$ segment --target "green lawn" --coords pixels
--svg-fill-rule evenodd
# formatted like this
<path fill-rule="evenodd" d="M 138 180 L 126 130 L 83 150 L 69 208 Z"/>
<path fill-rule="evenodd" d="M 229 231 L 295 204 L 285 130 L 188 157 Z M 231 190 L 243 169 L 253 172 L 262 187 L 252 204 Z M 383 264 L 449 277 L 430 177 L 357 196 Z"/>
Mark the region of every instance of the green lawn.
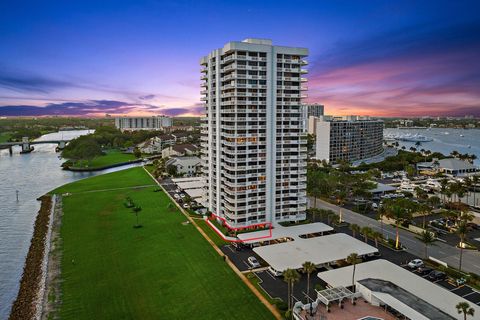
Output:
<path fill-rule="evenodd" d="M 62 304 L 59 316 L 63 319 L 273 319 L 273 315 L 262 304 L 191 224 L 184 224 L 187 220 L 176 208 L 168 209 L 169 199 L 163 192 L 153 192 L 156 187 L 87 193 L 74 193 L 94 189 L 119 188 L 151 184 L 151 180 L 142 168 L 133 168 L 76 182 L 60 188 L 54 192 L 70 192 L 74 194 L 64 198 L 64 211 L 61 232 L 63 242 L 62 271 Z M 137 229 L 133 228 L 135 217 L 122 203 L 127 195 L 143 208 L 140 214 L 140 222 L 144 227 Z"/>
<path fill-rule="evenodd" d="M 74 163 L 73 167 L 79 167 L 83 168 L 84 167 L 95 168 L 102 167 L 114 164 L 125 162 L 136 159 L 133 154 L 122 153 L 121 151 L 115 150 L 107 150 L 104 155 L 96 157 L 90 161 L 81 161 Z"/>
<path fill-rule="evenodd" d="M 6 132 L 2 132 L 4 133 L 0 133 L 0 143 L 8 142 L 9 138 L 10 140 L 11 134 L 12 133 Z"/>

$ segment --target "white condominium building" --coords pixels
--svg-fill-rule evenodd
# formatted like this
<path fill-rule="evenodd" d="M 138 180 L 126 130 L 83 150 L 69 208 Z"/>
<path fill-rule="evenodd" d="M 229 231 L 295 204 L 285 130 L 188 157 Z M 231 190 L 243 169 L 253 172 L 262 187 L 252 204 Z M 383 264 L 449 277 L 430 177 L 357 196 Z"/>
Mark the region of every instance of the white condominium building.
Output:
<path fill-rule="evenodd" d="M 322 116 L 316 122 L 316 159 L 335 163 L 342 160 L 349 162 L 356 161 L 373 157 L 383 152 L 383 131 L 384 123 L 382 120 L 370 119 L 369 117 L 351 116 L 338 117 L 326 116 Z"/>
<path fill-rule="evenodd" d="M 122 131 L 148 130 L 160 130 L 164 127 L 168 127 L 172 126 L 172 117 L 162 116 L 140 117 L 128 117 L 115 117 L 115 126 Z"/>
<path fill-rule="evenodd" d="M 302 76 L 308 72 L 301 67 L 308 63 L 304 60 L 309 51 L 304 48 L 273 46 L 271 40 L 247 39 L 241 42 L 229 42 L 223 48 L 215 50 L 201 59 L 202 73 L 202 99 L 205 103 L 207 116 L 202 125 L 202 149 L 205 168 L 207 200 L 210 211 L 224 219 L 229 227 L 234 228 L 243 227 L 259 223 L 301 220 L 305 218 L 306 202 L 306 162 L 307 152 L 301 101 L 304 96 L 306 79 Z"/>

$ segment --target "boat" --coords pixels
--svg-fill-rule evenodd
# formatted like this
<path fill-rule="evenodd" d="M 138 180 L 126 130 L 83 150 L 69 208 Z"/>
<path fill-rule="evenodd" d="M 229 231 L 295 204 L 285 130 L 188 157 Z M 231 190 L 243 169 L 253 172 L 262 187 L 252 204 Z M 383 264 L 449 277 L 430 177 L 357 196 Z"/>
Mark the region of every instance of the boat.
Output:
<path fill-rule="evenodd" d="M 449 135 L 449 132 L 444 132 L 445 135 Z"/>
<path fill-rule="evenodd" d="M 441 189 L 441 185 L 438 181 L 431 178 L 430 179 L 429 177 L 425 183 L 425 187 L 429 188 L 430 189 L 439 190 Z"/>
<path fill-rule="evenodd" d="M 411 183 L 409 179 L 403 179 L 398 189 L 398 191 L 403 192 L 408 192 L 413 193 L 415 189 L 415 186 L 412 184 Z"/>
<path fill-rule="evenodd" d="M 460 137 L 464 137 L 464 135 L 462 134 L 460 134 Z"/>
<path fill-rule="evenodd" d="M 403 135 L 399 135 L 394 138 L 397 140 L 411 142 L 428 142 L 433 141 L 433 139 L 419 134 L 405 134 Z"/>

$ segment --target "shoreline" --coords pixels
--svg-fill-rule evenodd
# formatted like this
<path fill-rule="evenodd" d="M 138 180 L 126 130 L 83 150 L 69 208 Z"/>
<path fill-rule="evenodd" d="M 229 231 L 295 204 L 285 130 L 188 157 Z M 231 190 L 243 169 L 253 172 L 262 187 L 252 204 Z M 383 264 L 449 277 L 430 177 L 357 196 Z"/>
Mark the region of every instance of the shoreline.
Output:
<path fill-rule="evenodd" d="M 50 243 L 49 235 L 51 231 L 52 218 L 53 214 L 53 205 L 52 196 L 48 195 L 40 196 L 41 205 L 36 218 L 33 232 L 28 253 L 26 257 L 17 297 L 13 303 L 8 320 L 15 320 L 38 319 L 41 312 L 41 302 L 43 298 L 43 284 L 45 280 L 48 254 Z"/>
<path fill-rule="evenodd" d="M 142 162 L 145 159 L 136 159 L 134 160 L 130 160 L 130 161 L 113 164 L 100 167 L 87 168 L 73 167 L 63 167 L 62 169 L 67 171 L 78 172 L 88 172 L 101 171 L 107 169 L 123 166 Z"/>

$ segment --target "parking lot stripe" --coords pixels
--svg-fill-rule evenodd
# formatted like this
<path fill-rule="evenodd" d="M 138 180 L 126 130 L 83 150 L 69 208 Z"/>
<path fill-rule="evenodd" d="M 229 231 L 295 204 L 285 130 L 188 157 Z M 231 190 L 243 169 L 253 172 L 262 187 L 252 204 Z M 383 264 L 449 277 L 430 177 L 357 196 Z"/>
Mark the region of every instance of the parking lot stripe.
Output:
<path fill-rule="evenodd" d="M 462 296 L 463 297 L 465 297 L 475 293 L 476 293 L 478 292 L 471 290 L 473 291 L 469 293 Z"/>

